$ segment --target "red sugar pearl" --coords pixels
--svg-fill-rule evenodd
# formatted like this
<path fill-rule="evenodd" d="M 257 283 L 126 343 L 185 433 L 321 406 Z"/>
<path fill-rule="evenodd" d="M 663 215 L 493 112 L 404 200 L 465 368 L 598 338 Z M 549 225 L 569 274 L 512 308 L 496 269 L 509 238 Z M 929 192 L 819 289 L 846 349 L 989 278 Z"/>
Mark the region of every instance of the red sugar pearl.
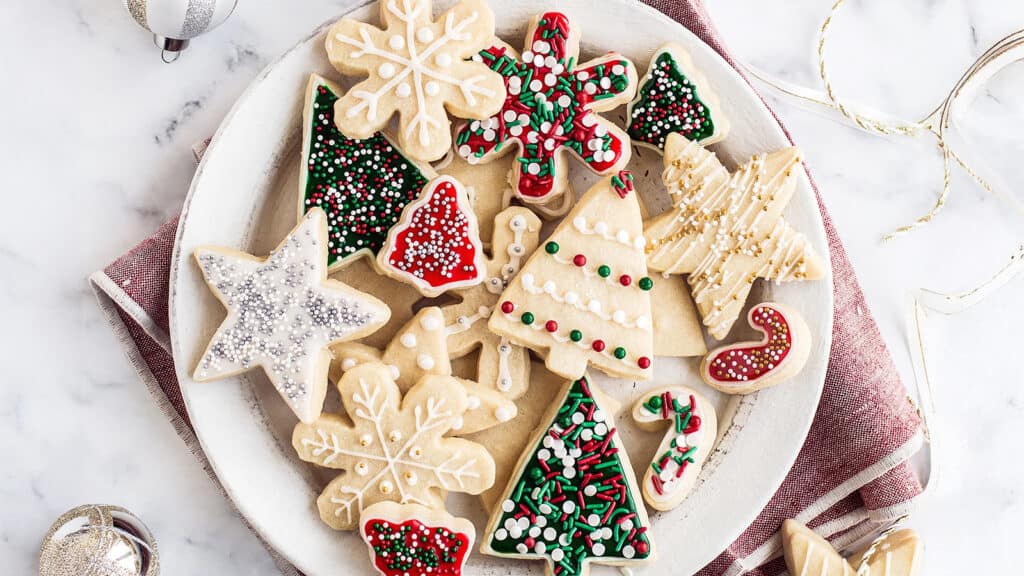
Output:
<path fill-rule="evenodd" d="M 501 305 L 501 309 L 503 313 L 507 314 L 511 314 L 515 309 L 515 305 L 510 301 L 504 301 Z"/>
<path fill-rule="evenodd" d="M 586 265 L 587 261 L 586 257 L 582 254 L 578 254 L 574 256 L 573 261 L 574 264 L 579 267 L 582 267 Z"/>
<path fill-rule="evenodd" d="M 652 361 L 647 357 L 640 357 L 637 362 L 638 366 L 642 369 L 646 369 L 650 367 Z"/>
<path fill-rule="evenodd" d="M 555 333 L 558 329 L 558 323 L 554 320 L 550 320 L 545 323 L 545 328 L 548 332 Z"/>
<path fill-rule="evenodd" d="M 622 286 L 628 286 L 631 284 L 632 280 L 630 276 L 625 274 L 621 276 L 620 275 L 619 281 Z"/>
<path fill-rule="evenodd" d="M 635 542 L 634 549 L 638 555 L 642 555 L 640 556 L 646 555 L 649 551 L 649 547 L 646 541 L 641 541 Z"/>
<path fill-rule="evenodd" d="M 606 346 L 603 340 L 597 339 L 592 342 L 592 349 L 597 352 L 602 352 Z"/>

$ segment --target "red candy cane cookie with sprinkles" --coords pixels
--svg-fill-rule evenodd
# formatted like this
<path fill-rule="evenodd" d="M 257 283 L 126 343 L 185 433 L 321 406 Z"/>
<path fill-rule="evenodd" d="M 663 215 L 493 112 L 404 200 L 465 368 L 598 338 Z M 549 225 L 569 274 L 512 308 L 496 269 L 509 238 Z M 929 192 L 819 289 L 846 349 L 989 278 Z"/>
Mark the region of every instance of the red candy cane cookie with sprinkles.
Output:
<path fill-rule="evenodd" d="M 748 324 L 764 335 L 760 342 L 743 342 L 714 349 L 704 359 L 701 366 L 702 379 L 710 386 L 727 394 L 747 394 L 779 383 L 796 375 L 802 368 L 808 359 L 811 343 L 810 330 L 800 314 L 791 308 L 777 303 L 762 303 L 752 308 L 748 314 Z"/>
<path fill-rule="evenodd" d="M 667 426 L 666 432 L 644 477 L 641 485 L 645 501 L 653 508 L 663 511 L 670 510 L 679 505 L 693 488 L 702 466 L 710 453 L 717 435 L 717 419 L 714 407 L 695 391 L 684 387 L 667 387 L 644 393 L 636 402 L 633 408 L 632 415 L 637 425 L 646 430 L 661 430 Z"/>
<path fill-rule="evenodd" d="M 386 501 L 375 504 L 364 509 L 360 521 L 360 534 L 367 545 L 374 568 L 383 576 L 460 576 L 474 543 L 476 529 L 469 520 L 455 517 L 443 511 L 415 504 L 401 504 Z"/>
<path fill-rule="evenodd" d="M 624 168 L 630 159 L 629 140 L 625 133 L 596 113 L 611 110 L 629 101 L 636 91 L 637 77 L 634 65 L 620 54 L 612 53 L 584 63 L 578 63 L 580 32 L 564 13 L 548 12 L 535 17 L 527 32 L 525 49 L 521 56 L 504 43 L 484 50 L 473 60 L 484 63 L 504 78 L 507 94 L 503 109 L 490 119 L 470 121 L 457 130 L 454 146 L 459 155 L 471 162 L 486 162 L 503 155 L 514 146 L 517 150 L 512 177 L 513 191 L 526 203 L 544 204 L 565 192 L 567 184 L 567 165 L 564 154 L 569 151 L 599 175 L 611 175 Z"/>

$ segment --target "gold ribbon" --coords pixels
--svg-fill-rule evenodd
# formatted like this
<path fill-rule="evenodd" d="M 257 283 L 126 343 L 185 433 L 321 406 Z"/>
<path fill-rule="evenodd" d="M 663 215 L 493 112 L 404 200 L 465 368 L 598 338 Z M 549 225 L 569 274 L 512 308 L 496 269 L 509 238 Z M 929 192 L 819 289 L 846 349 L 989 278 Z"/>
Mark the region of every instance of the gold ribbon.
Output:
<path fill-rule="evenodd" d="M 1015 61 L 1024 60 L 1024 30 L 1012 33 L 995 43 L 968 68 L 941 102 L 931 113 L 916 121 L 905 121 L 848 101 L 839 97 L 831 81 L 826 62 L 826 46 L 832 24 L 846 0 L 836 0 L 819 30 L 817 47 L 818 71 L 824 90 L 816 90 L 786 82 L 747 65 L 747 71 L 756 78 L 775 89 L 796 99 L 831 109 L 839 113 L 860 130 L 880 135 L 917 137 L 924 133 L 934 136 L 943 159 L 942 190 L 931 209 L 912 223 L 897 228 L 883 237 L 887 241 L 916 229 L 932 221 L 945 205 L 950 194 L 952 163 L 956 163 L 984 189 L 1024 214 L 1024 204 L 1000 193 L 953 149 L 947 139 L 947 132 L 951 123 L 954 104 L 965 94 L 971 94 L 997 72 Z"/>

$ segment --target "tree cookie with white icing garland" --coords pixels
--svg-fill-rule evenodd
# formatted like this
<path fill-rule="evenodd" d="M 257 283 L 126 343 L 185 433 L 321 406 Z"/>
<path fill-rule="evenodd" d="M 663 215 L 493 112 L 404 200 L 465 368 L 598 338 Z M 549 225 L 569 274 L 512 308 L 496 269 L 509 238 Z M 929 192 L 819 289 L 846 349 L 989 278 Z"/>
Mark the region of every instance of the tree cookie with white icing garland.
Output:
<path fill-rule="evenodd" d="M 367 138 L 384 127 L 395 113 L 399 114 L 398 140 L 402 148 L 410 157 L 423 161 L 434 161 L 443 157 L 451 145 L 451 131 L 448 113 L 460 118 L 488 118 L 500 109 L 505 98 L 504 84 L 500 75 L 481 64 L 468 59 L 491 43 L 494 33 L 494 15 L 484 0 L 461 0 L 434 21 L 431 0 L 382 0 L 379 7 L 383 29 L 346 17 L 333 25 L 326 35 L 326 51 L 333 66 L 344 74 L 368 77 L 352 87 L 335 105 L 335 122 L 342 132 L 352 138 Z"/>
<path fill-rule="evenodd" d="M 316 501 L 322 520 L 336 530 L 358 529 L 362 512 L 374 503 L 386 501 L 420 505 L 439 510 L 445 509 L 443 495 L 448 492 L 478 494 L 494 483 L 494 462 L 484 447 L 464 439 L 443 437 L 462 419 L 468 407 L 467 393 L 453 377 L 426 375 L 403 396 L 393 378 L 391 368 L 381 363 L 367 363 L 346 372 L 337 385 L 346 416 L 326 413 L 311 423 L 300 423 L 293 429 L 292 444 L 301 459 L 323 467 L 344 471 L 326 486 Z"/>
<path fill-rule="evenodd" d="M 706 146 L 723 140 L 728 133 L 729 123 L 721 111 L 718 98 L 694 65 L 689 53 L 679 45 L 670 43 L 659 49 L 653 56 L 636 96 L 627 109 L 627 131 L 633 144 L 647 147 L 660 152 L 664 149 L 666 137 L 671 133 L 677 133 L 690 140 Z"/>
<path fill-rule="evenodd" d="M 642 565 L 652 560 L 654 555 L 649 523 L 626 452 L 621 443 L 611 412 L 605 406 L 606 399 L 584 378 L 566 384 L 545 416 L 524 453 L 485 529 L 481 549 L 486 555 L 546 561 L 546 574 L 557 576 L 587 576 L 591 563 L 628 567 Z"/>
<path fill-rule="evenodd" d="M 469 520 L 452 516 L 446 512 L 414 504 L 402 504 L 384 501 L 365 508 L 360 523 L 360 535 L 368 547 L 372 565 L 383 576 L 460 576 L 475 541 L 475 528 Z"/>
<path fill-rule="evenodd" d="M 811 349 L 811 332 L 803 318 L 796 310 L 784 305 L 769 302 L 757 305 L 749 310 L 747 319 L 750 326 L 764 334 L 760 341 L 741 342 L 713 349 L 703 360 L 701 366 L 701 376 L 708 385 L 726 394 L 746 394 L 777 384 L 795 376 L 805 365 Z"/>
<path fill-rule="evenodd" d="M 651 463 L 647 468 L 641 485 L 644 499 L 652 508 L 663 511 L 670 510 L 679 505 L 693 488 L 704 462 L 713 448 L 717 434 L 717 418 L 714 406 L 694 390 L 680 386 L 662 388 L 644 393 L 635 403 L 632 412 L 633 419 L 642 429 L 655 430 L 667 429 Z"/>
<path fill-rule="evenodd" d="M 228 313 L 201 356 L 192 377 L 199 382 L 218 379 L 261 367 L 297 417 L 304 422 L 312 422 L 320 415 L 325 397 L 331 355 L 328 346 L 369 334 L 387 322 L 391 312 L 381 300 L 327 277 L 327 222 L 323 211 L 317 208 L 310 211 L 267 258 L 260 258 L 231 249 L 219 247 L 198 247 L 193 254 L 207 283 Z"/>
<path fill-rule="evenodd" d="M 435 297 L 449 290 L 469 287 L 482 283 L 486 273 L 486 266 L 475 215 L 464 187 L 456 180 L 448 176 L 441 176 L 426 185 L 417 199 L 404 208 L 400 221 L 391 228 L 386 241 L 377 258 L 378 267 L 387 275 L 415 286 L 424 296 Z"/>
<path fill-rule="evenodd" d="M 436 307 L 422 308 L 406 325 L 401 328 L 383 352 L 377 349 L 355 342 L 348 342 L 332 347 L 332 351 L 338 361 L 342 374 L 364 363 L 383 363 L 391 370 L 392 376 L 402 393 L 406 392 L 425 376 L 452 376 L 448 339 L 449 332 L 442 310 Z M 465 415 L 452 425 L 453 435 L 464 435 L 486 429 L 511 420 L 517 413 L 516 404 L 489 382 L 485 384 L 470 379 L 454 378 L 467 393 L 467 409 Z"/>
<path fill-rule="evenodd" d="M 654 344 L 650 291 L 655 282 L 647 276 L 640 206 L 630 173 L 623 173 L 599 181 L 582 197 L 541 248 L 533 254 L 499 299 L 498 312 L 491 316 L 489 326 L 491 330 L 543 355 L 550 370 L 569 379 L 582 377 L 589 364 L 612 376 L 645 380 L 650 378 Z"/>
<path fill-rule="evenodd" d="M 630 158 L 629 138 L 623 131 L 596 113 L 611 110 L 632 99 L 636 89 L 637 77 L 634 65 L 620 54 L 610 53 L 588 62 L 578 63 L 580 31 L 565 14 L 553 11 L 537 15 L 528 28 L 524 52 L 519 56 L 509 45 L 499 42 L 473 58 L 503 76 L 508 94 L 503 107 L 489 118 L 466 123 L 457 130 L 455 145 L 457 152 L 471 162 L 488 162 L 516 148 L 512 182 L 514 193 L 525 203 L 546 204 L 565 192 L 568 179 L 567 153 L 571 153 L 599 175 L 611 175 L 625 168 Z"/>
<path fill-rule="evenodd" d="M 710 335 L 720 340 L 726 336 L 740 313 L 754 281 L 759 277 L 780 282 L 819 279 L 825 275 L 826 265 L 804 236 L 789 225 L 781 214 L 792 197 L 802 165 L 799 150 L 793 147 L 757 157 L 731 174 L 711 151 L 673 132 L 666 139 L 663 179 L 674 206 L 644 223 L 648 267 L 665 275 L 685 273 L 695 302 Z"/>
<path fill-rule="evenodd" d="M 334 122 L 335 104 L 343 92 L 338 86 L 316 74 L 312 74 L 307 85 L 304 108 L 303 141 L 299 187 L 299 218 L 312 207 L 322 207 L 328 218 L 328 258 L 329 272 L 335 270 L 362 256 L 375 258 L 383 244 L 391 227 L 399 220 L 403 208 L 417 197 L 434 174 L 429 166 L 421 166 L 403 155 L 384 134 L 377 132 L 365 139 L 348 138 L 337 129 Z"/>

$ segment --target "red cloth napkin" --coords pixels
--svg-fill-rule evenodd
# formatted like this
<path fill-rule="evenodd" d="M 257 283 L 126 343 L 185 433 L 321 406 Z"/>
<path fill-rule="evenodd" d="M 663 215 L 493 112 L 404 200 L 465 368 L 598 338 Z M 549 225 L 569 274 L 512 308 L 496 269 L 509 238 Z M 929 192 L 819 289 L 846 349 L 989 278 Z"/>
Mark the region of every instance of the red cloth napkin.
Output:
<path fill-rule="evenodd" d="M 768 576 L 785 572 L 778 531 L 784 518 L 798 518 L 834 541 L 840 548 L 875 531 L 908 512 L 913 499 L 922 489 L 907 461 L 920 447 L 922 440 L 920 420 L 904 389 L 891 358 L 865 302 L 857 279 L 819 194 L 819 204 L 829 242 L 834 278 L 834 331 L 824 391 L 808 437 L 789 475 L 757 519 L 725 550 L 699 573 L 703 576 L 750 574 Z M 170 262 L 178 221 L 176 217 L 90 279 L 98 298 L 140 375 L 174 426 L 207 471 L 214 477 L 192 431 L 175 373 L 168 335 L 168 285 Z M 644 0 L 694 32 L 735 67 L 699 0 Z M 270 549 L 284 574 L 298 573 Z"/>

